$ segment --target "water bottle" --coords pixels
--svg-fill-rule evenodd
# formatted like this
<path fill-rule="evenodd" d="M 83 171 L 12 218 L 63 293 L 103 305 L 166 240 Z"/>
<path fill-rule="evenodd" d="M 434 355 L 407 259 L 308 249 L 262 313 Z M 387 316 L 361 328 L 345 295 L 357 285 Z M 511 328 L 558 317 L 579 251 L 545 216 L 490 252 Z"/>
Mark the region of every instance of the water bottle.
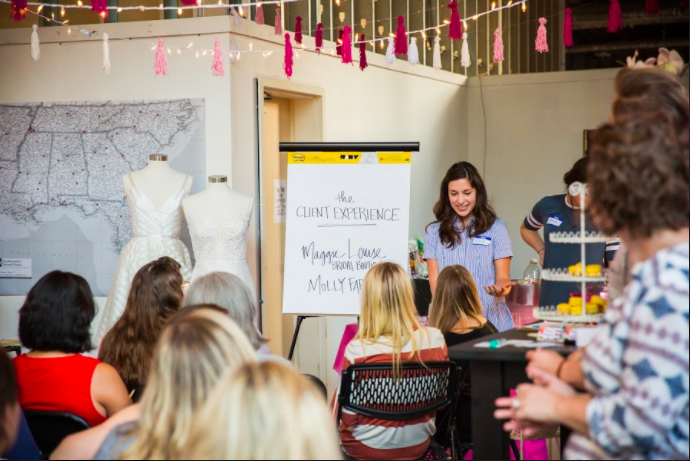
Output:
<path fill-rule="evenodd" d="M 541 283 L 541 268 L 537 259 L 531 259 L 529 265 L 525 269 L 523 273 L 523 282 L 530 284 Z"/>

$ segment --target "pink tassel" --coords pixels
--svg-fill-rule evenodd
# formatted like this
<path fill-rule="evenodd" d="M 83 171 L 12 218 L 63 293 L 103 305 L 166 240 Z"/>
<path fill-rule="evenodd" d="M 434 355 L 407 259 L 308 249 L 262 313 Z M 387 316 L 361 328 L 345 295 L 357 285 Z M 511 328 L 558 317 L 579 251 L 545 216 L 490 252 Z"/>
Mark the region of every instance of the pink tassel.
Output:
<path fill-rule="evenodd" d="M 645 9 L 647 15 L 653 15 L 658 14 L 661 10 L 660 1 L 658 0 L 646 0 Z"/>
<path fill-rule="evenodd" d="M 296 43 L 301 44 L 302 44 L 303 39 L 302 34 L 302 17 L 298 16 L 296 17 L 295 34 L 295 39 Z"/>
<path fill-rule="evenodd" d="M 574 45 L 573 34 L 572 9 L 568 7 L 565 10 L 564 29 L 563 38 L 563 42 L 565 47 L 571 47 Z"/>
<path fill-rule="evenodd" d="M 258 4 L 256 8 L 255 19 L 255 23 L 258 25 L 264 25 L 265 23 L 264 13 L 263 8 L 261 4 Z"/>
<path fill-rule="evenodd" d="M 213 76 L 219 77 L 223 77 L 225 73 L 224 68 L 223 58 L 222 51 L 220 47 L 220 40 L 215 38 L 214 53 L 214 57 L 212 65 L 212 70 Z"/>
<path fill-rule="evenodd" d="M 398 16 L 398 25 L 395 38 L 394 47 L 394 51 L 396 56 L 407 54 L 408 50 L 408 42 L 407 35 L 404 22 L 405 20 L 403 16 Z"/>
<path fill-rule="evenodd" d="M 537 38 L 535 42 L 535 47 L 536 51 L 540 53 L 549 52 L 547 37 L 547 30 L 545 26 L 547 22 L 546 18 L 541 17 L 539 20 L 540 25 L 538 29 L 538 33 Z"/>
<path fill-rule="evenodd" d="M 14 21 L 19 22 L 26 18 L 27 0 L 12 0 L 11 4 L 11 8 Z"/>
<path fill-rule="evenodd" d="M 286 32 L 285 37 L 285 52 L 284 67 L 285 73 L 288 78 L 291 78 L 293 74 L 293 66 L 294 62 L 293 58 L 294 54 L 293 53 L 293 49 L 290 38 L 290 34 Z"/>
<path fill-rule="evenodd" d="M 342 45 L 341 59 L 342 63 L 347 64 L 352 64 L 353 62 L 352 55 L 351 28 L 348 24 L 344 28 L 343 42 Z"/>
<path fill-rule="evenodd" d="M 281 18 L 280 7 L 276 7 L 275 23 L 274 28 L 275 26 L 275 35 L 281 35 L 283 34 L 282 23 Z"/>
<path fill-rule="evenodd" d="M 164 48 L 165 44 L 163 40 L 159 38 L 154 67 L 156 77 L 157 76 L 166 76 L 168 73 L 168 66 L 167 59 Z"/>
<path fill-rule="evenodd" d="M 315 39 L 316 51 L 320 54 L 321 50 L 323 47 L 323 27 L 324 27 L 322 23 L 317 24 L 317 29 L 315 35 Z"/>
<path fill-rule="evenodd" d="M 344 35 L 344 34 L 343 30 L 339 30 L 339 39 L 336 46 L 337 55 L 340 56 L 342 56 L 342 46 Z"/>
<path fill-rule="evenodd" d="M 462 22 L 459 15 L 458 10 L 458 3 L 454 0 L 447 6 L 451 11 L 451 18 L 449 28 L 449 36 L 452 40 L 461 41 L 463 33 L 462 30 Z"/>
<path fill-rule="evenodd" d="M 610 5 L 607 32 L 612 33 L 616 33 L 622 26 L 622 13 L 620 5 L 618 0 L 610 0 Z"/>
<path fill-rule="evenodd" d="M 498 27 L 494 32 L 495 37 L 494 48 L 494 55 L 493 60 L 495 63 L 504 62 L 504 45 L 501 34 L 501 31 Z"/>
<path fill-rule="evenodd" d="M 366 48 L 367 44 L 365 40 L 365 36 L 363 33 L 360 37 L 359 49 L 360 53 L 360 59 L 359 66 L 360 70 L 364 71 L 368 66 L 366 54 Z"/>
<path fill-rule="evenodd" d="M 106 18 L 108 14 L 107 5 L 107 0 L 91 0 L 92 8 L 92 12 L 96 13 L 100 15 L 105 14 Z"/>
<path fill-rule="evenodd" d="M 181 0 L 181 3 L 185 6 L 193 6 L 197 4 L 196 1 L 197 0 Z"/>

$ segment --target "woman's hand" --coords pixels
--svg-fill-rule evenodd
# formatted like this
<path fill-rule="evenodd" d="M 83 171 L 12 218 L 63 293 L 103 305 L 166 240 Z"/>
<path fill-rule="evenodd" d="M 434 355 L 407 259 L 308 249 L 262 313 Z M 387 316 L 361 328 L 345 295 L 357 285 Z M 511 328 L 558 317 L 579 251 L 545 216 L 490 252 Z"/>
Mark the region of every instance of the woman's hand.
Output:
<path fill-rule="evenodd" d="M 520 385 L 517 389 L 517 398 L 501 398 L 496 401 L 497 410 L 494 414 L 495 418 L 501 420 L 510 420 L 504 426 L 504 430 L 509 431 L 520 429 L 526 435 L 530 436 L 544 429 L 546 425 L 559 423 L 557 407 L 561 400 L 576 394 L 572 387 L 540 369 L 530 365 L 527 370 L 528 374 L 534 379 L 535 385 L 526 384 Z"/>
<path fill-rule="evenodd" d="M 497 282 L 496 284 L 483 287 L 486 292 L 491 295 L 497 297 L 501 297 L 505 296 L 510 293 L 511 286 L 515 286 L 515 282 L 508 280 L 506 281 Z"/>
<path fill-rule="evenodd" d="M 537 368 L 553 376 L 558 377 L 557 373 L 561 364 L 566 360 L 561 355 L 553 351 L 541 349 L 527 352 L 527 358 L 529 362 L 529 366 Z"/>

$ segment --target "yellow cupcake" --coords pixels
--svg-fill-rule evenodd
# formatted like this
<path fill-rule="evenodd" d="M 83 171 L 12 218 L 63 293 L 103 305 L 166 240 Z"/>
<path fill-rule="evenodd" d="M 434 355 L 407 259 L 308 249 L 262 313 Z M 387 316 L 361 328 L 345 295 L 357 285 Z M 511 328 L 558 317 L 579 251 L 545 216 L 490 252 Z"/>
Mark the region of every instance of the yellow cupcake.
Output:
<path fill-rule="evenodd" d="M 587 265 L 585 269 L 585 273 L 587 277 L 600 277 L 602 272 L 602 266 L 598 264 L 593 264 L 591 265 Z"/>
<path fill-rule="evenodd" d="M 595 314 L 599 313 L 599 305 L 592 303 L 587 303 L 586 308 L 587 315 L 588 314 Z"/>
<path fill-rule="evenodd" d="M 606 301 L 598 295 L 593 295 L 591 298 L 590 302 L 601 306 L 606 304 Z"/>
<path fill-rule="evenodd" d="M 557 311 L 559 315 L 569 315 L 570 313 L 570 305 L 566 303 L 562 303 L 557 306 Z"/>
<path fill-rule="evenodd" d="M 581 306 L 582 304 L 582 297 L 571 297 L 569 301 L 569 304 L 572 306 Z"/>
<path fill-rule="evenodd" d="M 574 276 L 581 276 L 582 274 L 582 263 L 579 263 L 575 265 L 569 267 L 569 272 Z"/>
<path fill-rule="evenodd" d="M 570 314 L 573 315 L 582 315 L 582 307 L 581 303 L 577 305 L 571 305 L 570 308 Z"/>

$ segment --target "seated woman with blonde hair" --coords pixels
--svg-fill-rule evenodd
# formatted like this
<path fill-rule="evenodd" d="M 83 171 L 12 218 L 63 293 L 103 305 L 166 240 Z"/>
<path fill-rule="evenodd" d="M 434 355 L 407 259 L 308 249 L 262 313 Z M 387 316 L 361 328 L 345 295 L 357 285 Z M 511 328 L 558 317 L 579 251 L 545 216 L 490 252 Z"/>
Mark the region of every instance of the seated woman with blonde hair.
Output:
<path fill-rule="evenodd" d="M 201 306 L 186 307 L 172 317 L 162 334 L 154 354 L 148 383 L 140 404 L 132 406 L 104 425 L 72 436 L 65 440 L 53 454 L 52 459 L 180 459 L 180 452 L 193 440 L 190 436 L 193 414 L 206 400 L 209 393 L 221 377 L 244 364 L 255 360 L 253 348 L 244 334 L 234 321 L 216 306 Z"/>
<path fill-rule="evenodd" d="M 198 412 L 192 424 L 193 429 L 190 438 L 194 442 L 187 445 L 182 453 L 182 459 L 275 460 L 300 460 L 341 459 L 331 416 L 321 394 L 315 386 L 288 366 L 273 361 L 254 364 L 248 364 L 223 378 Z"/>
<path fill-rule="evenodd" d="M 358 335 L 347 346 L 343 361 L 343 371 L 353 364 L 376 363 L 388 363 L 399 375 L 402 362 L 414 362 L 447 361 L 448 357 L 445 341 L 440 331 L 434 328 L 425 328 L 418 323 L 411 281 L 406 271 L 398 265 L 386 262 L 374 266 L 366 275 L 363 282 L 361 316 Z M 357 459 L 419 459 L 426 453 L 436 429 L 434 413 L 413 420 L 403 421 L 385 421 L 349 412 L 343 411 L 340 423 L 341 444 L 348 456 Z"/>

